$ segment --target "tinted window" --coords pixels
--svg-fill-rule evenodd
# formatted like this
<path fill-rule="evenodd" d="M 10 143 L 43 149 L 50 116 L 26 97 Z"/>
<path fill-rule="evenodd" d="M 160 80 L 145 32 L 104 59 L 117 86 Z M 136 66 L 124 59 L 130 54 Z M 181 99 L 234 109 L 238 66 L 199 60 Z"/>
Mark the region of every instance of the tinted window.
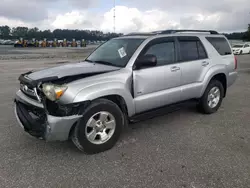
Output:
<path fill-rule="evenodd" d="M 205 50 L 204 47 L 200 41 L 197 41 L 198 52 L 199 54 L 199 59 L 203 59 L 207 58 L 207 55 Z"/>
<path fill-rule="evenodd" d="M 148 54 L 152 54 L 156 56 L 157 58 L 157 64 L 158 66 L 163 65 L 170 64 L 174 62 L 175 58 L 175 53 L 174 42 L 165 42 L 163 43 L 155 44 L 149 47 L 150 48 L 146 51 L 145 55 Z"/>
<path fill-rule="evenodd" d="M 206 39 L 210 42 L 220 55 L 228 55 L 232 53 L 231 50 L 231 49 L 228 43 L 225 38 L 219 37 L 206 37 Z"/>
<path fill-rule="evenodd" d="M 246 43 L 245 47 L 249 47 L 248 43 L 247 45 Z"/>
<path fill-rule="evenodd" d="M 188 61 L 195 60 L 199 59 L 198 49 L 197 46 L 197 42 L 195 41 L 180 41 L 180 50 L 181 60 L 184 61 Z"/>

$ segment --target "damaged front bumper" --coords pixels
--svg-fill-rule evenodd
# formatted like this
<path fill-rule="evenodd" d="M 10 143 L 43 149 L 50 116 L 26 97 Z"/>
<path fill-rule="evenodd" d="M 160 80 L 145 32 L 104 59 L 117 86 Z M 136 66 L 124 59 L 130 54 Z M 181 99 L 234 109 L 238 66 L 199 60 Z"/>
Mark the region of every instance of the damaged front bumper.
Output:
<path fill-rule="evenodd" d="M 14 110 L 16 118 L 21 127 L 32 136 L 49 141 L 65 141 L 69 139 L 69 134 L 72 127 L 82 116 L 80 115 L 75 115 L 59 117 L 48 114 L 44 108 L 43 104 L 30 98 L 25 95 L 19 90 L 16 94 L 14 102 Z"/>

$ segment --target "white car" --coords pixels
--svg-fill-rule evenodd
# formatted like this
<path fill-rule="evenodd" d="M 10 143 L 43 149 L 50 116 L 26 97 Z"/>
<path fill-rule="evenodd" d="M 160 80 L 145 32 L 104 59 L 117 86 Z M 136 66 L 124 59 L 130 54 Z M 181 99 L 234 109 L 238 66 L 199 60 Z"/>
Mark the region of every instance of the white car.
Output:
<path fill-rule="evenodd" d="M 250 44 L 246 43 L 242 44 L 236 44 L 232 46 L 233 52 L 233 53 L 237 55 L 240 54 L 250 54 Z"/>

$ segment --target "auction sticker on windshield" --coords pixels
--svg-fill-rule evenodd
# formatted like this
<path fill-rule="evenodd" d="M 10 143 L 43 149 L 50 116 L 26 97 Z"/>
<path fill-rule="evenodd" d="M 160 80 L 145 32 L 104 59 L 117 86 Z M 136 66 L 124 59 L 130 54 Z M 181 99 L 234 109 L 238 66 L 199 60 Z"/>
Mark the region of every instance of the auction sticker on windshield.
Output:
<path fill-rule="evenodd" d="M 121 58 L 125 57 L 127 55 L 123 46 L 122 48 L 118 49 L 118 52 Z"/>

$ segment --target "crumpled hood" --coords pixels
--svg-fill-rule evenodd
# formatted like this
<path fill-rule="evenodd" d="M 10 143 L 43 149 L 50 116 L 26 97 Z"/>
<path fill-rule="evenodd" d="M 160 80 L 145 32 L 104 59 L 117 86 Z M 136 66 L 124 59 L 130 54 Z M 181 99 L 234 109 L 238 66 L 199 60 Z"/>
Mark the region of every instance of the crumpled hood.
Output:
<path fill-rule="evenodd" d="M 65 65 L 55 67 L 51 68 L 48 68 L 30 73 L 28 76 L 30 79 L 35 80 L 41 80 L 45 78 L 50 78 L 54 77 L 61 78 L 69 76 L 80 75 L 88 74 L 93 73 L 103 73 L 111 71 L 113 71 L 121 69 L 120 67 L 117 67 L 99 64 L 94 63 L 90 63 L 85 61 L 83 62 L 77 63 L 73 63 Z"/>

